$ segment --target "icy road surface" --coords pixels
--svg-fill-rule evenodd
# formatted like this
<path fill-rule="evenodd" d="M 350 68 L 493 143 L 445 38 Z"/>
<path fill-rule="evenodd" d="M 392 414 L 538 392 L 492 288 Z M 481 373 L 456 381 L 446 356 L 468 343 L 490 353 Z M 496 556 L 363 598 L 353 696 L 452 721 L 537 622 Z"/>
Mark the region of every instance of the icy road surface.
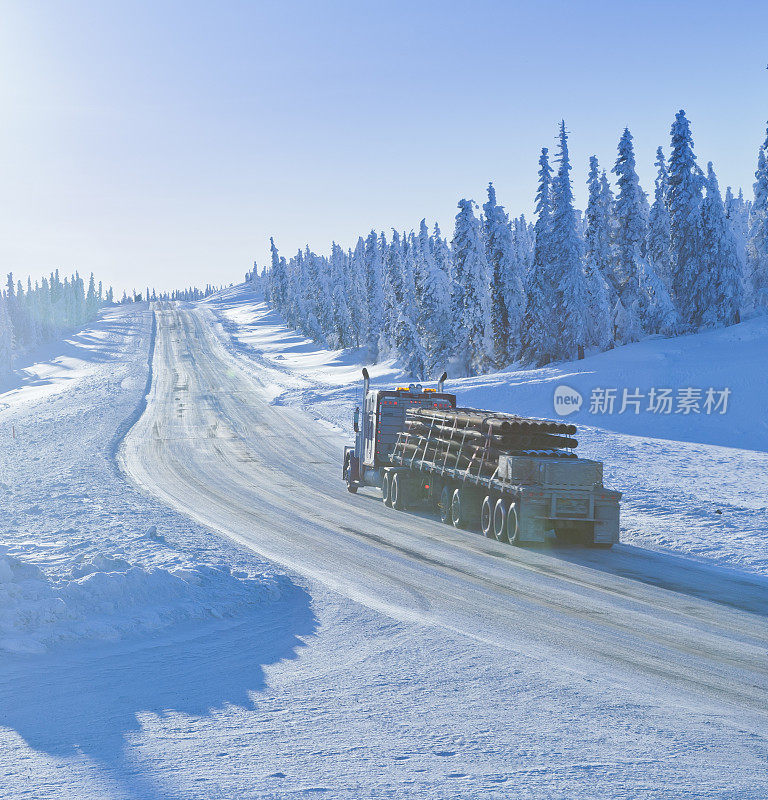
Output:
<path fill-rule="evenodd" d="M 124 469 L 143 487 L 165 501 L 272 560 L 395 618 L 444 629 L 465 638 L 467 649 L 476 640 L 537 658 L 549 669 L 558 667 L 634 688 L 646 701 L 713 714 L 720 722 L 760 735 L 768 728 L 768 632 L 765 581 L 637 549 L 630 553 L 540 552 L 515 548 L 447 527 L 427 517 L 388 509 L 372 494 L 349 495 L 340 479 L 340 444 L 336 433 L 325 431 L 300 410 L 272 404 L 274 377 L 268 368 L 238 357 L 227 347 L 208 310 L 164 305 L 158 309 L 153 381 L 146 411 L 125 440 L 121 456 Z"/>

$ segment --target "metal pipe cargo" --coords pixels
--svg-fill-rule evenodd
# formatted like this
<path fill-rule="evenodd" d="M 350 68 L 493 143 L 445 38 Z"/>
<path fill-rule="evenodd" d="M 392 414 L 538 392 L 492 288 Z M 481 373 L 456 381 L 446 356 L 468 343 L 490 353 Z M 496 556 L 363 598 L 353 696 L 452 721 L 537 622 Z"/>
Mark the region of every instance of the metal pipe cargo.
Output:
<path fill-rule="evenodd" d="M 442 437 L 460 441 L 464 440 L 488 442 L 494 447 L 500 450 L 517 449 L 560 449 L 577 447 L 578 441 L 574 438 L 547 433 L 522 433 L 510 432 L 502 434 L 482 433 L 476 430 L 468 428 L 457 428 L 434 421 L 428 422 L 422 419 L 407 418 L 405 423 L 410 431 L 415 431 L 425 434 L 436 434 Z"/>
<path fill-rule="evenodd" d="M 520 417 L 495 413 L 486 413 L 472 409 L 439 409 L 421 408 L 408 411 L 409 415 L 439 420 L 456 427 L 467 427 L 482 431 L 490 430 L 494 433 L 503 434 L 513 431 L 532 431 L 544 433 L 572 435 L 576 433 L 576 429 L 574 425 L 554 421 Z"/>

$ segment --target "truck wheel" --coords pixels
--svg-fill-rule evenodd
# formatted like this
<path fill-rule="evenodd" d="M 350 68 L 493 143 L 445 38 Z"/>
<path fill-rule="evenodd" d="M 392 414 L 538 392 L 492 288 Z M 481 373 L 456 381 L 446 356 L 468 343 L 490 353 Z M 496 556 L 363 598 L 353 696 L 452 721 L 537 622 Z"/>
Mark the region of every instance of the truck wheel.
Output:
<path fill-rule="evenodd" d="M 390 505 L 397 510 L 404 510 L 406 507 L 406 500 L 405 491 L 406 489 L 404 477 L 398 473 L 394 473 L 391 478 L 390 485 Z"/>
<path fill-rule="evenodd" d="M 453 493 L 451 500 L 451 521 L 454 527 L 458 528 L 462 528 L 466 527 L 467 521 L 465 517 L 465 510 L 463 507 L 462 496 L 462 492 L 461 488 L 456 488 Z"/>
<path fill-rule="evenodd" d="M 389 472 L 385 472 L 382 481 L 382 499 L 385 505 L 389 506 L 391 505 L 390 494 L 390 476 Z"/>
<path fill-rule="evenodd" d="M 445 524 L 451 524 L 452 521 L 451 516 L 451 506 L 452 494 L 450 486 L 447 484 L 443 486 L 440 497 L 439 509 L 440 511 L 440 519 Z"/>
<path fill-rule="evenodd" d="M 493 516 L 493 534 L 499 542 L 509 543 L 507 532 L 507 506 L 504 498 L 499 498 L 495 505 Z"/>
<path fill-rule="evenodd" d="M 494 509 L 493 498 L 489 495 L 484 498 L 481 509 L 481 529 L 484 535 L 488 538 L 495 538 L 494 527 Z"/>
<path fill-rule="evenodd" d="M 520 541 L 518 540 L 519 530 L 518 511 L 516 502 L 512 502 L 508 507 L 507 516 L 507 539 L 509 543 L 517 544 Z"/>

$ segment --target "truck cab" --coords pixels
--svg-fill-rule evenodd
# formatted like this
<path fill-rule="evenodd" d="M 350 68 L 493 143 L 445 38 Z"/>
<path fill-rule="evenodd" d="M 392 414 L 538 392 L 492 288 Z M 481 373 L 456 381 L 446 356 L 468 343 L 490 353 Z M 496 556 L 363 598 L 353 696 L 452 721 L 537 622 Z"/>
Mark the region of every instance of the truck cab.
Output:
<path fill-rule="evenodd" d="M 418 407 L 445 409 L 456 407 L 456 396 L 442 391 L 444 376 L 438 383 L 438 389 L 422 387 L 419 383 L 389 389 L 369 389 L 368 371 L 364 369 L 363 407 L 361 416 L 359 408 L 355 408 L 355 446 L 345 448 L 344 475 L 349 490 L 354 493 L 360 485 L 379 486 L 381 481 L 380 469 L 390 463 L 390 457 L 398 438 L 398 434 L 405 430 L 406 410 Z"/>

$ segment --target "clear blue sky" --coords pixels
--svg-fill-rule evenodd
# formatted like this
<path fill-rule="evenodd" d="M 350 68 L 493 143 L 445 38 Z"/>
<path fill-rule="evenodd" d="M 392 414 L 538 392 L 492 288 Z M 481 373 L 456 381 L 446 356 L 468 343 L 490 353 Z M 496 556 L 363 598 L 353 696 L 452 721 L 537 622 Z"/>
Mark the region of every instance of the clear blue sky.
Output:
<path fill-rule="evenodd" d="M 500 200 L 512 213 L 531 211 L 539 147 L 553 145 L 561 116 L 570 130 L 576 198 L 583 205 L 587 157 L 594 152 L 606 167 L 613 163 L 617 141 L 625 124 L 633 131 L 643 188 L 652 192 L 654 148 L 666 144 L 674 113 L 683 106 L 690 117 L 700 164 L 713 159 L 721 184 L 751 188 L 757 152 L 768 116 L 768 2 L 386 2 L 238 2 L 74 0 L 0 0 L 0 253 L 1 271 L 37 275 L 56 267 L 95 273 L 118 288 L 238 281 L 254 260 L 266 262 L 270 234 L 287 256 L 305 243 L 324 253 L 333 239 L 347 246 L 369 229 L 413 228 L 423 216 L 451 231 L 457 200 L 464 195 L 483 202 L 487 180 L 494 180 Z"/>

